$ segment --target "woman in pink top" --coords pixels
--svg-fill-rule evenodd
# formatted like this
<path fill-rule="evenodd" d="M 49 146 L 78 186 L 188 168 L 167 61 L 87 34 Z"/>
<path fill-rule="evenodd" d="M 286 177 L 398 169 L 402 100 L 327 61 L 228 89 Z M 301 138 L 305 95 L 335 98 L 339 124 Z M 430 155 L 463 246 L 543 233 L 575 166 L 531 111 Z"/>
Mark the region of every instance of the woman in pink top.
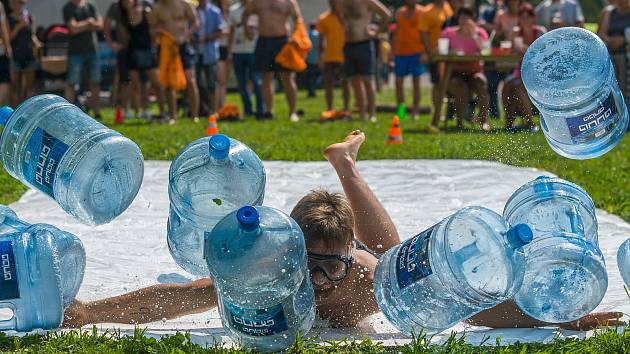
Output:
<path fill-rule="evenodd" d="M 476 95 L 479 109 L 478 120 L 483 131 L 489 131 L 490 127 L 487 121 L 489 100 L 487 85 L 487 81 L 480 61 L 453 64 L 453 74 L 448 84 L 448 93 L 453 97 L 456 111 L 458 128 L 463 128 L 463 118 L 467 116 L 467 111 L 473 94 Z M 488 40 L 487 32 L 475 23 L 475 14 L 472 9 L 463 7 L 457 13 L 458 26 L 447 28 L 442 32 L 441 37 L 449 39 L 449 50 L 451 54 L 462 55 L 479 55 L 484 42 Z"/>
<path fill-rule="evenodd" d="M 506 111 L 506 130 L 513 130 L 513 124 L 516 117 L 520 115 L 524 121 L 524 128 L 534 132 L 538 130 L 538 128 L 533 121 L 534 111 L 521 78 L 520 65 L 505 81 L 502 93 L 502 101 Z M 509 37 L 512 41 L 512 48 L 518 54 L 523 55 L 529 46 L 539 37 L 546 32 L 546 28 L 536 25 L 535 19 L 535 12 L 533 6 L 527 3 L 523 3 L 519 9 L 519 26 L 515 27 Z"/>

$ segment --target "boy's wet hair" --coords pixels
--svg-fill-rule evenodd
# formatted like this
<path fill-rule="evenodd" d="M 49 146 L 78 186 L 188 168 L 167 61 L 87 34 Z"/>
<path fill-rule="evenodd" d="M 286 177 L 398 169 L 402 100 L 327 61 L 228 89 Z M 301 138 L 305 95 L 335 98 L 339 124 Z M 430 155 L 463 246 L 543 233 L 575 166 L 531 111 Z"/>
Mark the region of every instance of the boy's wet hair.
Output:
<path fill-rule="evenodd" d="M 352 210 L 346 197 L 340 193 L 331 193 L 325 190 L 321 189 L 312 191 L 299 200 L 293 209 L 290 216 L 296 221 L 302 230 L 307 243 L 312 242 L 316 242 L 321 239 L 325 246 L 332 249 L 339 245 L 346 245 L 351 243 L 354 237 L 354 218 Z"/>

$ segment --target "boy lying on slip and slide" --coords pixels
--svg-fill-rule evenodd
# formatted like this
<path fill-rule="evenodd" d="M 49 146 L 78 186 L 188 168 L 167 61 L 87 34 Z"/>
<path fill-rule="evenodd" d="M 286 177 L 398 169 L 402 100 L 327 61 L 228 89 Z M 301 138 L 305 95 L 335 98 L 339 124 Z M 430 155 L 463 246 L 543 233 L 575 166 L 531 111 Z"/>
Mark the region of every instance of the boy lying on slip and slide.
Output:
<path fill-rule="evenodd" d="M 359 148 L 366 138 L 363 132 L 353 131 L 342 142 L 331 145 L 325 149 L 324 155 L 336 171 L 345 194 L 331 193 L 324 190 L 313 191 L 304 196 L 294 208 L 291 215 L 303 230 L 308 254 L 308 267 L 315 292 L 317 312 L 320 318 L 326 320 L 334 327 L 354 327 L 363 319 L 379 311 L 373 292 L 373 278 L 378 256 L 401 242 L 398 233 L 390 217 L 359 173 L 355 163 Z M 212 279 L 205 278 L 185 284 L 159 284 L 110 298 L 87 302 L 76 300 L 65 312 L 63 327 L 78 327 L 89 324 L 106 323 L 141 324 L 207 311 L 218 305 Z M 625 325 L 619 319 L 623 313 L 617 312 L 592 313 L 576 321 L 560 324 L 549 324 L 531 318 L 523 313 L 512 300 L 471 317 L 467 322 L 473 325 L 501 328 L 555 326 L 565 329 L 578 330 L 588 330 L 601 326 Z"/>

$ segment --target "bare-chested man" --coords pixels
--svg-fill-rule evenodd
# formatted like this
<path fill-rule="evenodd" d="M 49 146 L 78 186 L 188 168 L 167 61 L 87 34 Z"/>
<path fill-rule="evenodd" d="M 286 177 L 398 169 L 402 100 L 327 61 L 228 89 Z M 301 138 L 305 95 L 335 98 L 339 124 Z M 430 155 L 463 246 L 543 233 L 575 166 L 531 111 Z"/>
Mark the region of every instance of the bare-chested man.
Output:
<path fill-rule="evenodd" d="M 154 36 L 158 36 L 164 32 L 170 33 L 176 40 L 179 46 L 179 52 L 185 73 L 188 95 L 188 102 L 191 116 L 195 122 L 199 121 L 199 94 L 194 72 L 195 68 L 195 51 L 190 42 L 193 34 L 198 30 L 199 25 L 199 21 L 192 6 L 183 0 L 160 0 L 155 6 L 152 12 L 151 20 L 151 28 Z M 177 117 L 177 94 L 175 90 L 171 88 L 167 88 L 168 105 L 170 117 L 169 124 L 174 124 Z"/>
<path fill-rule="evenodd" d="M 383 31 L 391 16 L 390 11 L 381 3 L 377 0 L 339 0 L 339 7 L 342 14 L 346 41 L 344 48 L 345 63 L 344 67 L 346 76 L 350 81 L 354 91 L 361 121 L 366 119 L 366 109 L 371 121 L 376 121 L 376 92 L 374 80 L 375 49 L 373 40 L 377 34 Z M 378 28 L 373 25 L 372 20 L 375 15 L 379 18 Z"/>
<path fill-rule="evenodd" d="M 258 0 L 248 2 L 241 19 L 241 23 L 248 23 L 249 16 L 256 14 L 259 20 L 258 30 L 259 36 L 256 44 L 254 65 L 256 70 L 262 73 L 262 95 L 267 111 L 261 117 L 268 119 L 273 118 L 273 82 L 274 74 L 277 74 L 282 83 L 289 106 L 289 117 L 292 122 L 297 122 L 299 119 L 296 111 L 297 89 L 293 73 L 276 63 L 275 58 L 283 47 L 288 42 L 289 32 L 289 19 L 295 24 L 302 17 L 296 0 Z M 252 39 L 255 35 L 247 27 L 247 36 Z"/>

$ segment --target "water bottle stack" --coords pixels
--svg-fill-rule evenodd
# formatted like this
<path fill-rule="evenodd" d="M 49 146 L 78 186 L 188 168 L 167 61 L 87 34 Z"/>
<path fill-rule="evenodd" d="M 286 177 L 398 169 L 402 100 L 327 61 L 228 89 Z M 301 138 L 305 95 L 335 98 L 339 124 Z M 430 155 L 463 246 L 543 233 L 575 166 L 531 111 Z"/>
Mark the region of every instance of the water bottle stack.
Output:
<path fill-rule="evenodd" d="M 58 328 L 63 318 L 63 312 L 73 301 L 82 282 L 85 266 L 85 253 L 82 243 L 76 236 L 45 224 L 37 224 L 31 225 L 19 219 L 11 209 L 0 205 L 0 259 L 2 263 L 3 276 L 0 280 L 0 308 L 10 308 L 14 313 L 11 318 L 0 322 L 0 330 L 29 331 L 36 328 L 47 329 Z"/>
<path fill-rule="evenodd" d="M 296 222 L 287 215 L 277 209 L 261 206 L 245 206 L 224 217 L 214 228 L 210 234 L 205 247 L 207 264 L 217 289 L 219 308 L 224 327 L 230 336 L 248 348 L 260 351 L 276 351 L 286 349 L 294 340 L 298 331 L 305 335 L 310 329 L 315 319 L 314 294 L 306 264 L 306 249 L 303 234 Z"/>
<path fill-rule="evenodd" d="M 263 201 L 266 175 L 262 162 L 250 148 L 238 141 L 221 134 L 196 140 L 178 153 L 170 167 L 169 178 L 170 215 L 168 221 L 167 239 L 170 252 L 177 264 L 190 273 L 199 276 L 207 276 L 209 272 L 203 253 L 204 247 L 204 240 L 219 220 L 229 213 L 244 205 L 261 205 Z"/>
<path fill-rule="evenodd" d="M 391 249 L 379 260 L 375 273 L 374 285 L 375 295 L 380 308 L 393 325 L 402 332 L 429 335 L 436 334 L 477 313 L 495 306 L 512 297 L 519 288 L 523 278 L 524 258 L 522 247 L 531 241 L 532 235 L 530 228 L 522 223 L 511 228 L 501 215 L 482 207 L 469 207 L 462 209 L 414 237 Z"/>
<path fill-rule="evenodd" d="M 28 186 L 39 190 L 55 200 L 63 210 L 85 224 L 96 225 L 107 223 L 125 211 L 137 194 L 143 178 L 144 164 L 140 150 L 135 143 L 92 119 L 75 106 L 56 95 L 39 95 L 26 100 L 14 110 L 8 107 L 0 108 L 0 125 L 4 125 L 0 139 L 0 157 L 7 172 Z M 62 322 L 64 310 L 72 304 L 82 282 L 86 261 L 84 248 L 80 240 L 74 235 L 47 224 L 30 224 L 19 219 L 10 208 L 0 205 L 0 253 L 4 275 L 0 282 L 0 307 L 10 309 L 14 314 L 8 319 L 0 321 L 0 330 L 29 331 L 36 328 L 47 329 L 57 328 Z"/>
<path fill-rule="evenodd" d="M 533 232 L 533 241 L 524 248 L 526 255 L 526 270 L 521 290 L 515 295 L 515 301 L 526 314 L 539 320 L 551 323 L 569 322 L 578 319 L 593 310 L 602 300 L 607 288 L 608 280 L 603 254 L 599 248 L 595 208 L 591 198 L 581 187 L 565 180 L 541 176 L 518 189 L 509 199 L 504 210 L 504 217 L 510 223 L 524 223 L 530 225 Z"/>

